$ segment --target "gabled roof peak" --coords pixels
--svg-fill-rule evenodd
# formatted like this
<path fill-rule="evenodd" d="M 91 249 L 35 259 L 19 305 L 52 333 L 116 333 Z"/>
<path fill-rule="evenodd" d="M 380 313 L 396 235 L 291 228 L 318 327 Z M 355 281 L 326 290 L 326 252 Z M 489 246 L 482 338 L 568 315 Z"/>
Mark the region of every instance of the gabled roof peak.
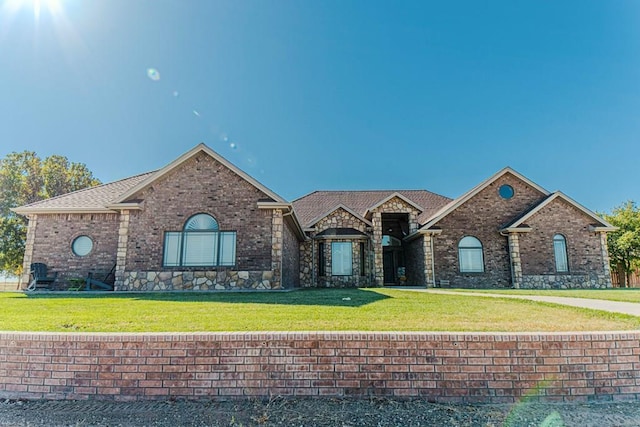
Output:
<path fill-rule="evenodd" d="M 220 163 L 240 177 L 275 201 L 283 203 L 289 203 L 280 196 L 275 193 L 227 160 L 205 144 L 201 142 L 193 148 L 176 159 L 139 184 L 122 195 L 116 203 L 123 203 L 129 198 L 161 177 L 165 175 L 196 155 L 202 152 L 211 157 L 215 160 Z"/>

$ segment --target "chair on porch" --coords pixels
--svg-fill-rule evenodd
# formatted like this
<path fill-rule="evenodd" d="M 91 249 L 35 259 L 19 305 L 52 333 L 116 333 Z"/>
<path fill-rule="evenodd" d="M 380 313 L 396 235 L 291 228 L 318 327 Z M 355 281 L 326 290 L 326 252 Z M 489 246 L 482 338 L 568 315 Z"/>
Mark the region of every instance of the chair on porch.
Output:
<path fill-rule="evenodd" d="M 28 291 L 33 291 L 41 289 L 50 289 L 50 285 L 54 283 L 57 278 L 58 273 L 54 272 L 53 274 L 49 275 L 47 265 L 43 263 L 32 263 L 30 266 L 30 274 L 32 279 L 26 289 Z"/>
<path fill-rule="evenodd" d="M 100 290 L 113 291 L 114 287 L 113 285 L 115 281 L 115 273 L 116 265 L 114 264 L 110 271 L 106 272 L 89 272 L 87 277 L 85 281 L 85 291 Z"/>

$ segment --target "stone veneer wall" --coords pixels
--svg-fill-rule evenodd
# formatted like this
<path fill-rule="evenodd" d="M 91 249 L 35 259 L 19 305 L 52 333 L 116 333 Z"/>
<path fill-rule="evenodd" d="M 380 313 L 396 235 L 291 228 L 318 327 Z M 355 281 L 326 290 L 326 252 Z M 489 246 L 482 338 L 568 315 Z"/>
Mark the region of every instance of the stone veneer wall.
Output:
<path fill-rule="evenodd" d="M 549 274 L 547 275 L 524 275 L 522 281 L 521 288 L 528 289 L 575 289 L 606 288 L 612 288 L 610 275 L 586 274 Z"/>
<path fill-rule="evenodd" d="M 400 198 L 396 196 L 372 210 L 373 237 L 372 244 L 374 255 L 374 262 L 375 282 L 371 285 L 383 286 L 384 282 L 383 253 L 382 238 L 383 234 L 382 225 L 382 215 L 389 213 L 408 213 L 409 233 L 416 231 L 419 226 L 417 218 L 420 212 L 415 208 Z"/>
<path fill-rule="evenodd" d="M 220 290 L 262 290 L 281 289 L 278 281 L 274 280 L 274 274 L 272 270 L 262 271 L 245 271 L 223 270 L 218 269 L 217 271 L 162 271 L 152 272 L 148 271 L 130 272 L 125 272 L 123 285 L 116 290 L 129 291 L 197 291 Z"/>
<path fill-rule="evenodd" d="M 311 287 L 315 286 L 314 279 L 316 273 L 315 268 L 316 259 L 315 261 L 313 256 L 317 257 L 317 254 L 314 254 L 313 249 L 314 245 L 317 245 L 317 242 L 312 240 L 308 240 L 300 243 L 300 265 L 299 269 L 300 285 L 302 287 Z"/>
<path fill-rule="evenodd" d="M 301 263 L 300 274 L 301 286 L 306 287 L 359 287 L 370 286 L 371 282 L 368 252 L 369 245 L 365 236 L 356 239 L 328 238 L 309 241 L 300 245 L 300 257 Z M 318 234 L 330 228 L 352 228 L 362 233 L 369 234 L 368 230 L 370 226 L 357 217 L 342 208 L 338 209 L 321 219 L 315 224 L 315 228 L 310 237 L 314 237 Z M 352 242 L 353 275 L 345 276 L 331 276 L 331 242 Z M 320 277 L 317 264 L 318 256 L 318 242 L 323 242 L 325 246 L 325 263 L 324 270 L 328 275 Z M 365 243 L 365 265 L 361 265 L 360 243 Z M 361 275 L 364 270 L 365 276 Z"/>
<path fill-rule="evenodd" d="M 96 399 L 127 401 L 186 399 L 217 399 L 284 396 L 414 397 L 437 402 L 514 403 L 522 399 L 550 401 L 636 400 L 640 398 L 640 332 L 564 333 L 415 333 L 335 332 L 142 333 L 128 334 L 65 333 L 22 333 L 2 332 L 0 336 L 0 399 Z"/>
<path fill-rule="evenodd" d="M 116 263 L 116 257 L 118 240 L 119 214 L 115 213 L 111 214 L 107 213 L 88 214 L 40 214 L 33 223 L 34 227 L 29 231 L 30 235 L 29 246 L 25 249 L 30 255 L 29 263 L 41 262 L 47 264 L 50 271 L 58 272 L 58 279 L 54 287 L 64 288 L 66 280 L 70 278 L 86 278 L 89 271 L 110 271 Z M 93 250 L 86 256 L 81 257 L 74 254 L 71 247 L 73 240 L 82 235 L 89 236 L 93 242 Z M 26 286 L 28 279 L 26 274 L 23 279 L 22 286 Z"/>
<path fill-rule="evenodd" d="M 283 237 L 282 275 L 282 287 L 289 288 L 298 287 L 300 282 L 300 252 L 298 239 L 292 230 L 287 221 L 285 221 Z"/>

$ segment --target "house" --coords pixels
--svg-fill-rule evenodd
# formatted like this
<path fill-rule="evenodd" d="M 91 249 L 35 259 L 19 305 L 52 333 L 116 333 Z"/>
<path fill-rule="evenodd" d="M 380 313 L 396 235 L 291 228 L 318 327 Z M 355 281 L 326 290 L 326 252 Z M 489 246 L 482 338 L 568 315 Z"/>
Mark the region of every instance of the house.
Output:
<path fill-rule="evenodd" d="M 605 233 L 616 229 L 601 218 L 562 193 L 545 190 L 511 168 L 505 168 L 455 200 L 425 190 L 315 191 L 290 203 L 242 171 L 202 143 L 161 169 L 16 208 L 15 212 L 29 218 L 22 284 L 28 283 L 28 266 L 41 261 L 57 272 L 60 283 L 75 277 L 85 277 L 90 271 L 115 269 L 115 290 L 191 290 L 282 289 L 301 287 L 353 287 L 394 285 L 539 288 L 595 288 L 611 286 Z"/>

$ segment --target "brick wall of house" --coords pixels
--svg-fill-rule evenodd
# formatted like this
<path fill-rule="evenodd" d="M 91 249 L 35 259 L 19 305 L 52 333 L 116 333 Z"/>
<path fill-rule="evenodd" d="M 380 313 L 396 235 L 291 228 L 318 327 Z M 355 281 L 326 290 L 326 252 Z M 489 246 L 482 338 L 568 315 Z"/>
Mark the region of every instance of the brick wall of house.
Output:
<path fill-rule="evenodd" d="M 594 222 L 591 218 L 562 199 L 557 198 L 530 218 L 527 223 L 533 230 L 528 233 L 521 233 L 519 237 L 523 276 L 528 282 L 527 276 L 539 276 L 550 287 L 598 287 L 606 284 L 603 280 L 607 275 L 604 270 L 604 263 L 602 252 L 600 235 L 590 230 L 590 225 Z M 556 273 L 553 240 L 555 234 L 561 234 L 566 238 L 567 255 L 569 266 L 569 273 Z"/>
<path fill-rule="evenodd" d="M 512 220 L 519 214 L 529 209 L 544 198 L 543 194 L 511 174 L 507 173 L 485 188 L 464 204 L 444 218 L 436 225 L 444 231 L 434 239 L 435 276 L 437 281 L 444 280 L 457 287 L 510 287 L 510 264 L 507 237 L 501 236 L 498 230 Z M 484 265 L 484 273 L 460 273 L 457 247 L 460 240 L 468 234 L 479 239 L 483 245 Z M 515 192 L 513 198 L 506 200 L 499 196 L 498 189 L 505 184 L 511 185 Z"/>
<path fill-rule="evenodd" d="M 50 270 L 58 272 L 58 282 L 54 285 L 62 289 L 66 286 L 66 280 L 70 278 L 86 278 L 89 271 L 109 272 L 115 264 L 118 235 L 119 215 L 115 214 L 40 214 L 37 218 L 33 248 L 32 262 L 41 262 L 46 264 Z M 93 242 L 93 249 L 87 256 L 79 257 L 72 252 L 72 243 L 74 239 L 82 235 L 89 236 Z"/>
<path fill-rule="evenodd" d="M 143 209 L 139 211 L 132 211 L 129 226 L 129 239 L 127 249 L 126 272 L 172 270 L 162 266 L 164 231 L 181 231 L 186 221 L 193 215 L 200 213 L 210 214 L 217 220 L 221 231 L 237 231 L 236 267 L 232 270 L 243 271 L 271 271 L 272 219 L 271 211 L 258 209 L 257 202 L 268 198 L 265 194 L 209 156 L 200 152 L 131 198 L 143 200 Z M 180 267 L 179 269 L 189 271 L 189 268 Z"/>
<path fill-rule="evenodd" d="M 300 282 L 300 255 L 299 242 L 288 221 L 285 220 L 283 232 L 282 271 L 282 286 L 285 288 L 289 288 L 298 287 Z"/>
<path fill-rule="evenodd" d="M 424 333 L 324 332 L 153 334 L 95 334 L 11 333 L 0 333 L 0 398 L 145 400 L 176 399 L 222 399 L 246 397 L 298 396 L 417 397 L 437 402 L 514 403 L 524 398 L 550 401 L 637 400 L 640 396 L 640 333 L 527 333 L 513 334 L 489 333 Z"/>

